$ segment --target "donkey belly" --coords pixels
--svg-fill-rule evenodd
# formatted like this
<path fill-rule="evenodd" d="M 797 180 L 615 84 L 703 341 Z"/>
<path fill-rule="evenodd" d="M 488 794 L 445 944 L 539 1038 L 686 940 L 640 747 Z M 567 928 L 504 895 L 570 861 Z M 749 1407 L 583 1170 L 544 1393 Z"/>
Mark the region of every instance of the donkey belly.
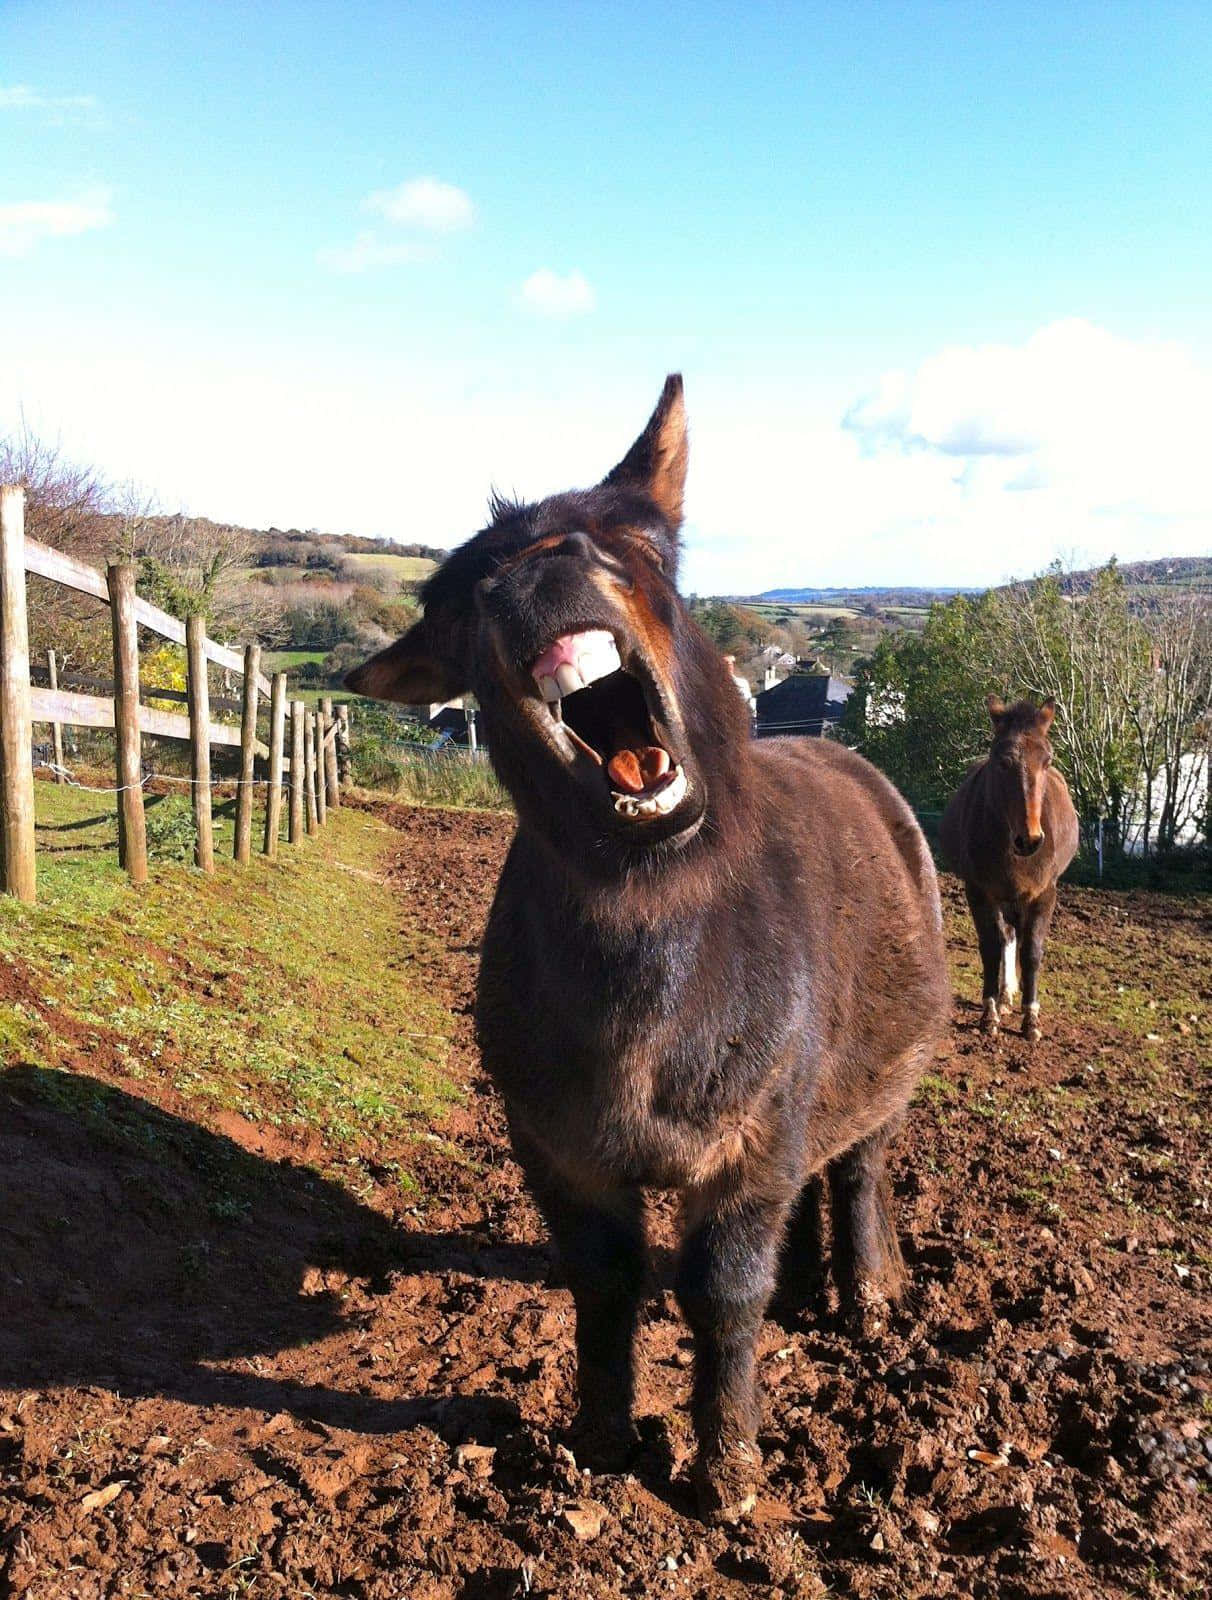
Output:
<path fill-rule="evenodd" d="M 795 1103 L 794 1080 L 803 1077 L 781 1062 L 749 1075 L 725 1040 L 717 1052 L 705 1052 L 693 1062 L 682 1055 L 665 1059 L 651 1051 L 642 1035 L 617 1054 L 588 1060 L 569 1049 L 566 1070 L 552 1076 L 543 1093 L 536 1093 L 533 1078 L 506 1068 L 493 1073 L 503 1089 L 514 1125 L 541 1147 L 547 1160 L 572 1186 L 587 1192 L 634 1186 L 680 1191 L 710 1183 L 724 1167 L 747 1162 L 772 1143 L 785 1144 L 787 1119 L 803 1121 L 807 1106 Z"/>

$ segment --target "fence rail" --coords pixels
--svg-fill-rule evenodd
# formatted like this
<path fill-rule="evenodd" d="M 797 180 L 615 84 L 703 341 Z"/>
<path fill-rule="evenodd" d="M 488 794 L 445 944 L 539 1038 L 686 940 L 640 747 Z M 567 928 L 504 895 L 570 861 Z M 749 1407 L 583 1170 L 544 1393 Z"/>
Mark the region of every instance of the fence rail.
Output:
<path fill-rule="evenodd" d="M 249 645 L 242 654 L 206 637 L 202 618 L 178 619 L 135 593 L 136 569 L 129 563 L 110 565 L 105 573 L 24 535 L 24 490 L 7 484 L 0 489 L 0 888 L 32 904 L 36 897 L 35 827 L 32 746 L 33 723 L 51 725 L 57 779 L 64 781 L 62 727 L 73 726 L 114 729 L 120 860 L 135 884 L 147 881 L 147 854 L 143 799 L 142 737 L 146 735 L 189 743 L 196 838 L 195 861 L 203 871 L 214 871 L 209 757 L 212 745 L 240 748 L 234 852 L 239 863 L 250 859 L 253 789 L 260 783 L 268 789 L 263 854 L 276 855 L 284 788 L 289 789 L 290 843 L 301 837 L 303 815 L 313 833 L 340 804 L 340 783 L 348 775 L 349 708 L 326 699 L 313 711 L 297 700 L 289 705 L 294 741 L 287 757 L 284 738 L 287 709 L 285 673 L 261 674 L 259 645 Z M 55 651 L 30 674 L 26 588 L 27 572 L 103 601 L 110 609 L 114 664 L 113 680 L 61 675 Z M 138 627 L 186 647 L 187 691 L 140 684 Z M 209 695 L 208 662 L 243 678 L 241 700 Z M 257 738 L 257 718 L 263 697 L 269 701 L 269 743 Z M 238 711 L 239 725 L 211 721 L 211 709 Z M 187 704 L 185 714 L 144 703 L 151 697 Z M 257 757 L 268 761 L 267 778 L 256 777 Z"/>

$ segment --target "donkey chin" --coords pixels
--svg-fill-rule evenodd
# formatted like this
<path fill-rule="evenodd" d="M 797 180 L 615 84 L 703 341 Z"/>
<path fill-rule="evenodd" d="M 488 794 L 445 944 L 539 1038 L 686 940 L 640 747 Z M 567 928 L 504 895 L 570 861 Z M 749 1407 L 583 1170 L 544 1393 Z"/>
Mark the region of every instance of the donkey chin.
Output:
<path fill-rule="evenodd" d="M 684 1228 L 674 1287 L 695 1339 L 695 1480 L 705 1516 L 732 1521 L 753 1507 L 760 1469 L 755 1352 L 762 1319 L 776 1287 L 792 1310 L 820 1303 L 822 1251 L 817 1207 L 824 1181 L 831 1188 L 832 1266 L 844 1315 L 865 1338 L 877 1336 L 905 1282 L 885 1155 L 943 1025 L 949 1003 L 937 887 L 929 852 L 906 803 L 866 761 L 829 740 L 751 740 L 747 707 L 721 654 L 693 621 L 676 588 L 688 442 L 681 379 L 671 376 L 643 433 L 598 485 L 528 504 L 493 500 L 489 524 L 453 553 L 424 587 L 422 620 L 346 680 L 354 690 L 420 707 L 473 691 L 492 764 L 515 801 L 519 821 L 483 939 L 476 1019 L 485 1067 L 505 1100 L 513 1147 L 559 1251 L 577 1309 L 577 1451 L 600 1465 L 625 1465 L 632 1447 L 633 1349 L 645 1271 L 645 1190 L 680 1193 Z"/>

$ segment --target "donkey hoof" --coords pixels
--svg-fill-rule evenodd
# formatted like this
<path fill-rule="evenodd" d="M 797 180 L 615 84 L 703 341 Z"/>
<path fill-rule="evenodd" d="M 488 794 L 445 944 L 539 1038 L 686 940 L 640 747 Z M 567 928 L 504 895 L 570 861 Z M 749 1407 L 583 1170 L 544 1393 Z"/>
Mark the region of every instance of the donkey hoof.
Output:
<path fill-rule="evenodd" d="M 627 1468 L 639 1445 L 639 1435 L 629 1420 L 606 1419 L 581 1410 L 567 1429 L 566 1441 L 578 1463 L 605 1474 L 621 1472 Z"/>
<path fill-rule="evenodd" d="M 1022 1035 L 1025 1040 L 1032 1043 L 1039 1041 L 1042 1035 L 1037 1012 L 1029 1012 L 1024 1015 L 1022 1027 Z"/>
<path fill-rule="evenodd" d="M 842 1319 L 846 1332 L 854 1343 L 862 1345 L 876 1344 L 886 1333 L 893 1314 L 893 1298 L 874 1282 L 861 1281 L 852 1294 L 843 1297 Z"/>
<path fill-rule="evenodd" d="M 739 1441 L 725 1450 L 707 1455 L 700 1454 L 691 1471 L 701 1520 L 714 1525 L 728 1525 L 740 1522 L 752 1513 L 756 1505 L 760 1458 L 755 1445 Z"/>
<path fill-rule="evenodd" d="M 980 1028 L 983 1033 L 991 1037 L 996 1037 L 999 1031 L 1000 1023 L 1000 1017 L 997 1002 L 989 999 L 985 1005 L 980 1024 Z"/>

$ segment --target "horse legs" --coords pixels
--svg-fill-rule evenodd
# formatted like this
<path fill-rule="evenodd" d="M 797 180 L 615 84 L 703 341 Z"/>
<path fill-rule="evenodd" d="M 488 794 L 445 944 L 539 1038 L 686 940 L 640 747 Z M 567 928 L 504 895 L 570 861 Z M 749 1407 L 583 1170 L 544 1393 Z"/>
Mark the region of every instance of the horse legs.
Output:
<path fill-rule="evenodd" d="M 572 1427 L 583 1449 L 603 1465 L 621 1465 L 634 1439 L 630 1414 L 634 1397 L 633 1346 L 645 1267 L 645 1244 L 641 1195 L 637 1189 L 622 1189 L 587 1199 L 553 1169 L 542 1151 L 512 1126 L 513 1148 L 557 1247 L 561 1266 L 575 1303 L 576 1323 L 578 1415 Z"/>
<path fill-rule="evenodd" d="M 1028 906 L 1024 920 L 1022 952 L 1023 992 L 1023 1036 L 1032 1043 L 1040 1038 L 1038 990 L 1038 976 L 1046 940 L 1051 925 L 1056 903 L 1056 890 L 1054 885 Z"/>
<path fill-rule="evenodd" d="M 999 997 L 1002 987 L 1007 941 L 1007 926 L 998 907 L 986 898 L 982 892 L 972 884 L 966 884 L 965 889 L 969 907 L 977 933 L 983 973 L 983 1000 L 982 1031 L 996 1036 L 999 1026 Z"/>
<path fill-rule="evenodd" d="M 892 1191 L 886 1163 L 887 1148 L 899 1122 L 897 1118 L 829 1163 L 833 1249 L 832 1262 L 842 1313 L 862 1338 L 875 1338 L 885 1326 L 889 1308 L 900 1299 L 909 1281 L 895 1226 Z"/>
<path fill-rule="evenodd" d="M 999 1014 L 1003 1016 L 1013 1010 L 1020 993 L 1018 919 L 1015 913 L 1015 908 L 1011 908 L 1011 915 L 1007 916 L 1005 912 L 999 909 L 998 914 L 1004 933 L 998 1002 Z"/>

